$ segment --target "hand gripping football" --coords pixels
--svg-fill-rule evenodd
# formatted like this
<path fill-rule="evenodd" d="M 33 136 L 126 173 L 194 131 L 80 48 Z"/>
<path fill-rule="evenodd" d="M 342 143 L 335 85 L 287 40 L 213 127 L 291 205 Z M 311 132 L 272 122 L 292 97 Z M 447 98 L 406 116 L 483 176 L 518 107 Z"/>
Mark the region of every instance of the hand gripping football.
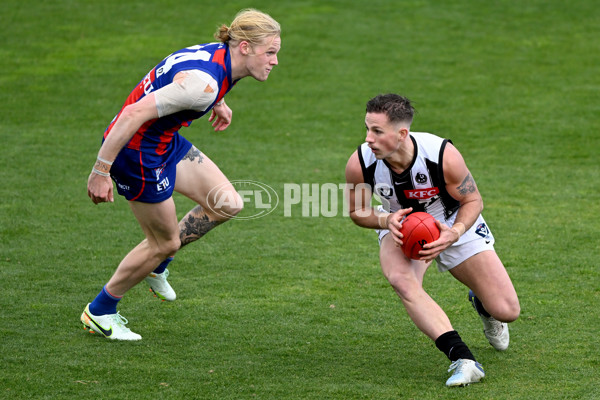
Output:
<path fill-rule="evenodd" d="M 422 250 L 423 245 L 434 241 L 438 239 L 440 235 L 440 232 L 436 224 L 435 218 L 431 215 L 425 212 L 414 212 L 405 217 L 405 218 L 402 222 L 402 227 L 401 232 L 403 236 L 403 244 L 402 249 L 405 255 L 409 258 L 417 260 L 420 259 L 419 251 Z"/>

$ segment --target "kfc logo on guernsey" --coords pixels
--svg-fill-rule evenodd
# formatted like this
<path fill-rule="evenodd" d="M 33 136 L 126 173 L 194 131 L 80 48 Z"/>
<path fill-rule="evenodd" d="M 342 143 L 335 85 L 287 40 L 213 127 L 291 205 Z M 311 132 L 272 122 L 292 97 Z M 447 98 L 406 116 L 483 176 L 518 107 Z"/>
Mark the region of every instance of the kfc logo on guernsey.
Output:
<path fill-rule="evenodd" d="M 407 199 L 426 200 L 434 197 L 439 194 L 439 190 L 436 186 L 432 188 L 420 189 L 404 190 L 404 194 Z"/>

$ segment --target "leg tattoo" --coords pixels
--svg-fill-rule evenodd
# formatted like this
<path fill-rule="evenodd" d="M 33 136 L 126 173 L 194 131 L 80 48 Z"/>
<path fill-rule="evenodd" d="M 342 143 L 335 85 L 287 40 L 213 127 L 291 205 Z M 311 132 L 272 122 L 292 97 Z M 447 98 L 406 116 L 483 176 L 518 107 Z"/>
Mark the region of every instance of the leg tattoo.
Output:
<path fill-rule="evenodd" d="M 179 223 L 180 233 L 181 247 L 199 239 L 216 226 L 222 222 L 216 221 L 211 221 L 204 211 L 202 207 L 198 205 L 185 216 Z"/>
<path fill-rule="evenodd" d="M 183 158 L 182 160 L 189 160 L 193 162 L 197 159 L 198 159 L 198 164 L 202 163 L 204 158 L 201 152 L 194 146 L 192 146 L 188 152 Z"/>

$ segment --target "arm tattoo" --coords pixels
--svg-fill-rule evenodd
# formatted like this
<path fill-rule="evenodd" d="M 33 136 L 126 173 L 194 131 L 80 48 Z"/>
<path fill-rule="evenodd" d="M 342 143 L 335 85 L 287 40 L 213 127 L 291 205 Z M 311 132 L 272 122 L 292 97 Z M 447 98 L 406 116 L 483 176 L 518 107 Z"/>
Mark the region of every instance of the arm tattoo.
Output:
<path fill-rule="evenodd" d="M 183 160 L 189 160 L 193 162 L 194 161 L 198 158 L 198 164 L 202 163 L 204 158 L 199 150 L 194 146 L 192 146 L 188 152 L 182 159 Z"/>
<path fill-rule="evenodd" d="M 468 194 L 473 193 L 476 191 L 476 186 L 474 181 L 470 173 L 465 177 L 465 178 L 461 184 L 457 187 L 458 190 L 460 195 L 464 196 Z"/>

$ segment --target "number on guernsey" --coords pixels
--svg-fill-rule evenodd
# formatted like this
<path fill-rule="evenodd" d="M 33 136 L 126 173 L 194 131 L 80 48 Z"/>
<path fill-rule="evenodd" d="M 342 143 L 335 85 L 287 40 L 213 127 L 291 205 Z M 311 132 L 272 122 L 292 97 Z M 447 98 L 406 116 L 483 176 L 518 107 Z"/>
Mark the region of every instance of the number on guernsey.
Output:
<path fill-rule="evenodd" d="M 208 61 L 210 60 L 211 54 L 206 51 L 200 50 L 201 46 L 195 46 L 187 48 L 191 52 L 174 54 L 168 57 L 165 61 L 164 65 L 159 68 L 156 72 L 156 78 L 170 71 L 171 68 L 176 64 L 181 62 L 197 60 Z"/>

